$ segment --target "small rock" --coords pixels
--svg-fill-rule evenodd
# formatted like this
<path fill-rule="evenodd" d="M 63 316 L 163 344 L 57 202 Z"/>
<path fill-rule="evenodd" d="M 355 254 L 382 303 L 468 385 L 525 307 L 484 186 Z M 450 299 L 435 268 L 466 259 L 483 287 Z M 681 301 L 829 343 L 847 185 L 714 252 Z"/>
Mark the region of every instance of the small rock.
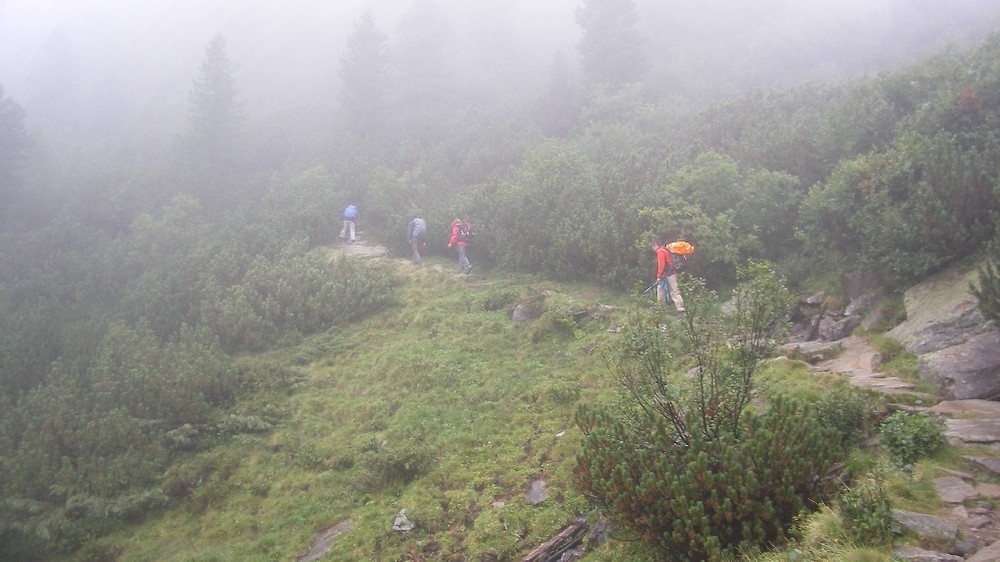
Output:
<path fill-rule="evenodd" d="M 1000 485 L 988 483 L 980 483 L 975 486 L 975 491 L 981 498 L 990 499 L 1000 499 Z"/>
<path fill-rule="evenodd" d="M 894 557 L 904 561 L 921 562 L 960 562 L 965 560 L 961 557 L 923 549 L 915 547 L 902 547 L 894 551 Z"/>
<path fill-rule="evenodd" d="M 976 490 L 969 484 L 959 478 L 953 477 L 942 477 L 934 480 L 935 489 L 940 498 L 946 502 L 959 504 L 964 502 L 965 500 L 976 496 Z"/>
<path fill-rule="evenodd" d="M 533 506 L 538 505 L 548 498 L 547 486 L 545 480 L 537 480 L 532 483 L 530 489 L 525 495 L 526 500 Z"/>
<path fill-rule="evenodd" d="M 1000 474 L 1000 458 L 996 457 L 985 457 L 965 456 L 964 459 L 986 469 L 995 474 Z"/>
<path fill-rule="evenodd" d="M 894 519 L 904 528 L 909 530 L 923 537 L 951 542 L 955 540 L 958 532 L 957 525 L 935 516 L 926 514 L 906 511 L 898 509 L 892 509 Z"/>
<path fill-rule="evenodd" d="M 404 532 L 411 530 L 415 527 L 414 523 L 407 518 L 405 514 L 406 509 L 401 509 L 395 518 L 391 530 Z"/>

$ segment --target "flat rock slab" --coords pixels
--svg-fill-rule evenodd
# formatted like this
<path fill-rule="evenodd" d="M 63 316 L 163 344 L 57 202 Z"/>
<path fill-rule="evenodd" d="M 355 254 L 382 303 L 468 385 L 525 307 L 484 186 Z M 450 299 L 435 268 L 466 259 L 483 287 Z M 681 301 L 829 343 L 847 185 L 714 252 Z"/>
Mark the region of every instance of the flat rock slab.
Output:
<path fill-rule="evenodd" d="M 1000 350 L 1000 332 L 994 331 L 972 336 L 965 342 L 921 355 L 919 361 L 922 377 L 935 383 L 943 389 L 947 397 L 956 399 L 977 398 L 992 398 L 1000 396 Z"/>
<path fill-rule="evenodd" d="M 1000 444 L 1000 417 L 992 418 L 952 419 L 945 420 L 946 427 L 945 436 L 951 442 L 957 441 L 962 444 L 971 445 L 985 445 L 990 446 Z"/>
<path fill-rule="evenodd" d="M 915 547 L 902 547 L 893 552 L 894 558 L 910 562 L 961 562 L 965 560 L 962 557 L 923 549 Z"/>
<path fill-rule="evenodd" d="M 938 540 L 953 542 L 957 536 L 958 528 L 956 524 L 932 515 L 907 511 L 893 508 L 892 513 L 895 520 L 903 527 L 923 537 Z"/>
<path fill-rule="evenodd" d="M 996 541 L 967 559 L 966 562 L 997 562 L 1000 558 L 1000 541 Z"/>
<path fill-rule="evenodd" d="M 970 462 L 986 469 L 995 474 L 1000 474 L 1000 457 L 970 456 L 964 457 L 964 459 Z"/>
<path fill-rule="evenodd" d="M 331 550 L 335 538 L 351 529 L 351 525 L 350 521 L 342 521 L 317 535 L 309 551 L 305 554 L 301 555 L 296 558 L 297 562 L 312 562 L 322 557 Z"/>
<path fill-rule="evenodd" d="M 931 412 L 949 417 L 958 418 L 978 417 L 995 418 L 1000 418 L 1000 402 L 977 399 L 968 399 L 966 400 L 948 400 L 939 402 L 938 404 L 931 408 Z"/>
<path fill-rule="evenodd" d="M 942 477 L 934 480 L 934 487 L 939 497 L 944 501 L 949 503 L 960 504 L 968 499 L 978 496 L 977 492 L 975 488 L 960 478 L 954 477 Z"/>

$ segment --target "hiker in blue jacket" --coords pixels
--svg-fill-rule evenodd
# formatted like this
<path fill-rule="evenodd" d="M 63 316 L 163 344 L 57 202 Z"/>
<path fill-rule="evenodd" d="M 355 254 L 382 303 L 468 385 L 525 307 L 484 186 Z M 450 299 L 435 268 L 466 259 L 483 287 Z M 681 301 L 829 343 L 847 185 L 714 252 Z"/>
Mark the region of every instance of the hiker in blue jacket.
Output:
<path fill-rule="evenodd" d="M 354 204 L 350 204 L 343 210 L 343 227 L 338 238 L 344 239 L 348 239 L 350 244 L 356 242 L 355 231 L 355 222 L 358 217 L 358 210 Z"/>
<path fill-rule="evenodd" d="M 426 223 L 421 217 L 417 216 L 410 220 L 407 227 L 407 239 L 412 249 L 412 255 L 411 259 L 413 264 L 420 264 L 422 260 L 420 252 L 426 249 L 427 230 Z"/>

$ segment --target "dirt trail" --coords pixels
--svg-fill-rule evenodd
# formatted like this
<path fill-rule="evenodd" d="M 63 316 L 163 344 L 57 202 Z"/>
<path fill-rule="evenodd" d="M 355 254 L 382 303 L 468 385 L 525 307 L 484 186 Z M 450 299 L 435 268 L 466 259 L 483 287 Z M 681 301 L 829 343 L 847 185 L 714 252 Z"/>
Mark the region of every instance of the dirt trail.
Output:
<path fill-rule="evenodd" d="M 840 354 L 833 358 L 820 361 L 813 365 L 812 369 L 819 372 L 840 373 L 847 376 L 853 385 L 874 390 L 889 395 L 908 395 L 916 399 L 917 403 L 936 403 L 940 398 L 914 390 L 916 385 L 878 371 L 882 361 L 881 354 L 864 338 L 857 336 L 851 336 L 837 342 L 842 350 Z"/>

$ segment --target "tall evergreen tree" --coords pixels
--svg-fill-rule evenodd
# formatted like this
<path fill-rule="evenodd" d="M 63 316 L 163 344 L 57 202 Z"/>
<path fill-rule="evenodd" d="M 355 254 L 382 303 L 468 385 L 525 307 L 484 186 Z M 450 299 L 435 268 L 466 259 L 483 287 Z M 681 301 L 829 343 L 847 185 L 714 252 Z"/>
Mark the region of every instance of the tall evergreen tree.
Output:
<path fill-rule="evenodd" d="M 582 99 L 580 89 L 571 72 L 568 61 L 564 53 L 560 51 L 554 55 L 551 66 L 549 82 L 547 90 L 537 101 L 535 107 L 535 121 L 547 136 L 565 137 L 575 124 L 580 112 Z"/>
<path fill-rule="evenodd" d="M 637 7 L 634 0 L 584 0 L 576 12 L 576 20 L 583 30 L 583 36 L 578 46 L 585 75 L 590 83 L 602 83 L 614 86 L 642 81 L 647 69 L 647 64 L 644 53 L 644 40 L 637 31 L 638 17 Z"/>
<path fill-rule="evenodd" d="M 354 25 L 354 30 L 348 39 L 346 52 L 340 58 L 339 74 L 342 80 L 340 100 L 347 124 L 355 132 L 363 136 L 376 136 L 383 128 L 385 100 L 390 82 L 388 59 L 387 35 L 376 27 L 374 18 L 370 10 L 366 10 L 361 17 Z"/>
<path fill-rule="evenodd" d="M 451 81 L 451 64 L 447 55 L 445 39 L 449 34 L 446 20 L 434 3 L 429 0 L 417 0 L 411 10 L 404 15 L 398 27 L 398 40 L 393 50 L 392 59 L 395 72 L 398 77 L 398 112 L 406 131 L 412 133 L 434 134 L 440 113 L 450 99 L 453 85 Z"/>
<path fill-rule="evenodd" d="M 9 201 L 13 198 L 18 174 L 27 159 L 31 143 L 24 124 L 25 113 L 22 107 L 10 98 L 4 97 L 4 90 L 0 85 L 0 209 L 10 209 Z"/>
<path fill-rule="evenodd" d="M 189 116 L 193 137 L 192 149 L 194 153 L 210 166 L 218 170 L 226 169 L 231 166 L 235 140 L 238 134 L 242 115 L 237 98 L 238 91 L 235 85 L 234 73 L 235 67 L 226 54 L 225 41 L 221 35 L 217 35 L 210 42 L 206 49 L 205 57 L 200 67 L 200 75 L 194 82 L 190 95 L 190 105 Z"/>

